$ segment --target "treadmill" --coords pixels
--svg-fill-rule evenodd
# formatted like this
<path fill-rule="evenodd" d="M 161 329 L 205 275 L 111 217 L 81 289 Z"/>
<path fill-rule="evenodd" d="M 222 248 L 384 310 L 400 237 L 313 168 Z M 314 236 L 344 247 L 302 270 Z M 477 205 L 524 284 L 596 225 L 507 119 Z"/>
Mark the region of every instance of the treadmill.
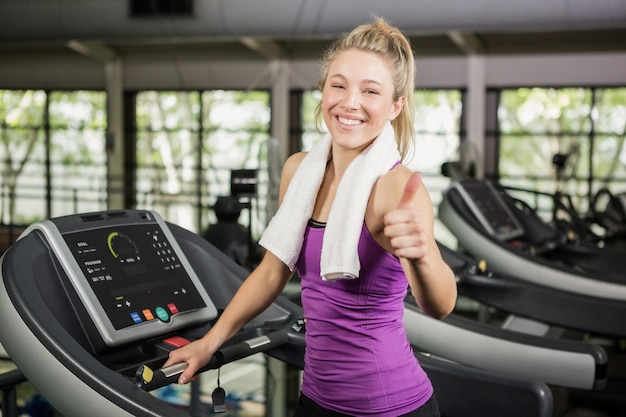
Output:
<path fill-rule="evenodd" d="M 471 256 L 451 249 L 445 245 L 438 243 L 443 258 L 454 271 L 457 279 L 457 287 L 459 294 L 509 314 L 505 326 L 512 324 L 517 317 L 544 323 L 546 326 L 538 326 L 535 333 L 549 332 L 550 325 L 579 332 L 600 334 L 618 337 L 626 336 L 626 327 L 612 317 L 616 309 L 622 308 L 619 302 L 612 300 L 605 300 L 601 302 L 583 294 L 569 292 L 548 286 L 542 285 L 507 274 L 494 272 L 489 268 L 490 264 L 483 259 L 477 260 Z"/>
<path fill-rule="evenodd" d="M 477 259 L 485 260 L 489 268 L 495 275 L 488 274 L 468 276 L 465 287 L 488 304 L 499 306 L 508 311 L 514 311 L 526 316 L 572 329 L 604 336 L 618 338 L 626 336 L 626 321 L 622 319 L 626 313 L 626 274 L 621 266 L 623 255 L 582 242 L 572 241 L 535 216 L 517 207 L 512 199 L 487 180 L 464 180 L 453 183 L 445 194 L 439 208 L 439 218 L 457 238 L 460 247 Z M 468 288 L 476 285 L 481 281 L 480 290 L 473 291 Z"/>
<path fill-rule="evenodd" d="M 434 356 L 513 378 L 529 380 L 540 380 L 551 386 L 589 391 L 602 391 L 606 385 L 608 374 L 608 356 L 601 346 L 580 341 L 556 339 L 509 330 L 486 324 L 453 313 L 440 321 L 423 313 L 415 303 L 413 298 L 410 294 L 405 301 L 405 311 L 404 318 L 406 331 L 414 350 L 429 353 Z"/>
<path fill-rule="evenodd" d="M 163 220 L 156 212 L 145 210 L 119 210 L 70 215 L 32 224 L 1 258 L 0 313 L 4 319 L 0 331 L 0 342 L 19 369 L 0 376 L 0 387 L 4 393 L 3 416 L 17 415 L 17 407 L 11 404 L 15 384 L 27 379 L 63 416 L 70 417 L 88 415 L 96 417 L 182 417 L 188 414 L 153 396 L 151 390 L 172 383 L 181 371 L 180 366 L 161 368 L 171 350 L 206 334 L 248 273 L 216 248 L 196 234 Z M 416 352 L 437 390 L 443 415 L 453 417 L 496 415 L 549 417 L 552 412 L 552 395 L 545 382 L 537 379 L 518 379 Z M 281 296 L 218 350 L 204 370 L 213 369 L 255 353 L 263 352 L 299 369 L 303 367 L 304 329 L 301 307 Z"/>

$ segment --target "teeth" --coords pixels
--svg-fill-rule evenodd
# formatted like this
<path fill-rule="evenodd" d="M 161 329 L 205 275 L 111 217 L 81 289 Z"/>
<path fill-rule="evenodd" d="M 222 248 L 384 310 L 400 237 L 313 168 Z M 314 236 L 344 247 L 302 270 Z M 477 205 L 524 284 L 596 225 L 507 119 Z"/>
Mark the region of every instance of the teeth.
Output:
<path fill-rule="evenodd" d="M 361 124 L 361 121 L 359 120 L 343 118 L 344 117 L 338 117 L 338 120 L 343 124 L 352 125 L 356 125 Z"/>

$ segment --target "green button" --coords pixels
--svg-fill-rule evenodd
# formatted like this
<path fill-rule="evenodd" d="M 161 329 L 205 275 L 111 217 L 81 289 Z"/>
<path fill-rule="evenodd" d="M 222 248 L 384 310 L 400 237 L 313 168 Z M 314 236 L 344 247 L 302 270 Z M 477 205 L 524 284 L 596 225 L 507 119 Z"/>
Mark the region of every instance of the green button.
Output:
<path fill-rule="evenodd" d="M 164 322 L 168 322 L 170 318 L 170 317 L 167 311 L 162 307 L 157 307 L 155 310 L 156 314 L 160 320 Z"/>

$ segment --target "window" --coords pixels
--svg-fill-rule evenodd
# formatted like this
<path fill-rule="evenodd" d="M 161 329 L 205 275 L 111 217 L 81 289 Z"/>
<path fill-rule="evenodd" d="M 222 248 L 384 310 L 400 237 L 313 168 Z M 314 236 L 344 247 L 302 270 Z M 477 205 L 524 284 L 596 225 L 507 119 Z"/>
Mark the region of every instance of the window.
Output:
<path fill-rule="evenodd" d="M 527 201 L 548 217 L 552 209 L 551 195 L 557 191 L 561 191 L 571 196 L 576 210 L 582 214 L 588 209 L 589 199 L 602 186 L 623 190 L 626 185 L 626 150 L 624 146 L 626 118 L 626 88 L 520 88 L 501 90 L 498 114 L 498 123 L 500 132 L 499 169 L 500 180 L 504 185 L 540 192 Z"/>
<path fill-rule="evenodd" d="M 106 209 L 107 172 L 105 147 L 106 117 L 106 93 L 85 91 L 60 92 L 56 91 L 49 94 L 49 108 L 50 130 L 49 150 L 51 170 L 50 174 L 52 190 L 52 217 L 79 212 L 88 212 Z"/>
<path fill-rule="evenodd" d="M 418 90 L 415 94 L 415 123 L 416 139 L 413 158 L 408 160 L 406 165 L 414 171 L 418 171 L 422 173 L 423 180 L 428 188 L 435 207 L 439 204 L 443 193 L 449 185 L 450 180 L 441 174 L 441 165 L 445 162 L 458 159 L 461 140 L 460 136 L 462 107 L 462 93 L 458 90 Z"/>
<path fill-rule="evenodd" d="M 137 170 L 136 174 L 138 207 L 155 209 L 167 220 L 199 232 L 216 219 L 210 208 L 218 196 L 230 195 L 230 171 L 236 169 L 260 169 L 266 157 L 266 147 L 269 139 L 270 121 L 269 93 L 264 91 L 230 91 L 217 90 L 200 92 L 161 92 L 149 91 L 138 93 L 136 110 L 137 128 Z M 266 224 L 264 209 L 266 202 L 264 192 L 267 180 L 264 172 L 258 171 L 257 196 L 251 203 L 252 216 L 242 216 L 240 222 L 246 225 L 251 221 L 256 235 Z"/>
<path fill-rule="evenodd" d="M 1 90 L 0 113 L 1 122 L 0 127 L 0 139 L 1 143 L 0 154 L 2 165 L 2 192 L 1 211 L 2 223 L 9 224 L 27 224 L 44 218 L 46 214 L 45 193 L 45 162 L 46 154 L 44 136 L 44 128 L 46 121 L 46 112 L 47 98 L 45 92 L 38 90 L 19 91 Z"/>
<path fill-rule="evenodd" d="M 100 210 L 106 206 L 106 164 L 104 148 L 106 124 L 104 93 L 91 91 L 57 92 L 47 92 L 40 90 L 0 90 L 0 157 L 2 173 L 1 194 L 1 221 L 10 224 L 27 224 L 50 217 L 55 217 L 73 213 Z"/>
<path fill-rule="evenodd" d="M 601 187 L 606 187 L 617 192 L 626 192 L 626 87 L 622 88 L 602 89 L 595 90 L 595 104 L 592 114 L 594 118 L 594 139 L 592 148 L 593 186 L 592 191 L 594 195 Z"/>

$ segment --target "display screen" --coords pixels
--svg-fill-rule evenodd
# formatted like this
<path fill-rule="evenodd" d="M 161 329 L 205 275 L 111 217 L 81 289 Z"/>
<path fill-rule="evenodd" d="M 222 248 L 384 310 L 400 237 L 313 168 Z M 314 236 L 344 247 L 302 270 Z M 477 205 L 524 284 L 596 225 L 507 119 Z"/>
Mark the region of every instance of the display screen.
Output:
<path fill-rule="evenodd" d="M 462 187 L 469 198 L 468 204 L 476 216 L 489 233 L 497 237 L 502 240 L 507 240 L 511 238 L 520 236 L 524 233 L 522 227 L 492 185 L 484 181 L 468 181 L 462 183 Z"/>
<path fill-rule="evenodd" d="M 105 227 L 66 233 L 63 237 L 94 293 L 114 328 L 118 330 L 157 320 L 168 323 L 174 315 L 203 308 L 206 304 L 197 290 L 185 268 L 158 224 L 157 223 Z"/>

